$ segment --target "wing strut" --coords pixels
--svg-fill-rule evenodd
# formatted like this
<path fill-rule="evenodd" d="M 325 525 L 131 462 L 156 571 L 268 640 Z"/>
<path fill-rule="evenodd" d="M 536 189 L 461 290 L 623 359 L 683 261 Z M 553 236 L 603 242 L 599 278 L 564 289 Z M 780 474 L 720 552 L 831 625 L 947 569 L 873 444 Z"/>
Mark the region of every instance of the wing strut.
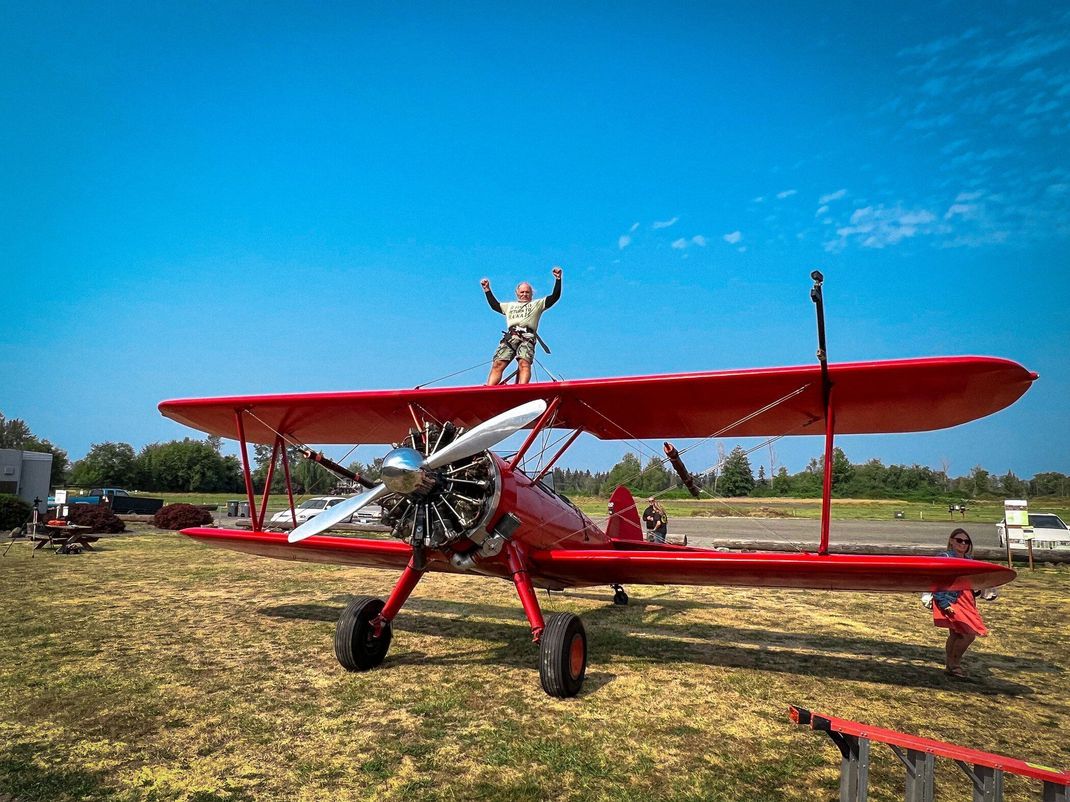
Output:
<path fill-rule="evenodd" d="M 243 409 L 237 408 L 235 412 L 235 418 L 240 448 L 240 454 L 242 459 L 244 480 L 249 506 L 250 515 L 255 525 L 256 515 L 256 507 L 246 440 L 243 417 Z"/>
<path fill-rule="evenodd" d="M 814 284 L 810 291 L 811 299 L 815 304 L 817 320 L 818 344 L 817 356 L 821 366 L 825 424 L 825 442 L 820 542 L 818 553 L 822 555 L 828 555 L 831 502 L 833 451 L 835 417 L 832 402 L 832 385 L 828 370 L 822 288 L 823 275 L 815 269 L 811 274 Z"/>
<path fill-rule="evenodd" d="M 263 529 L 275 471 L 276 461 L 281 456 L 291 517 L 296 527 L 296 517 L 292 481 L 286 449 L 288 440 L 282 433 L 277 431 L 268 465 L 262 498 L 259 510 L 257 508 L 248 453 L 248 446 L 243 419 L 246 412 L 256 417 L 249 409 L 235 408 L 234 412 L 244 479 L 248 501 L 251 526 L 252 531 L 259 531 Z"/>
<path fill-rule="evenodd" d="M 541 480 L 553 467 L 556 462 L 580 435 L 583 431 L 582 428 L 577 428 L 568 438 L 564 444 L 534 478 L 534 482 Z"/>
<path fill-rule="evenodd" d="M 509 471 L 514 471 L 538 435 L 546 426 L 556 411 L 561 402 L 560 396 L 553 398 L 548 405 L 542 415 L 534 426 L 523 444 L 514 456 L 508 467 Z"/>

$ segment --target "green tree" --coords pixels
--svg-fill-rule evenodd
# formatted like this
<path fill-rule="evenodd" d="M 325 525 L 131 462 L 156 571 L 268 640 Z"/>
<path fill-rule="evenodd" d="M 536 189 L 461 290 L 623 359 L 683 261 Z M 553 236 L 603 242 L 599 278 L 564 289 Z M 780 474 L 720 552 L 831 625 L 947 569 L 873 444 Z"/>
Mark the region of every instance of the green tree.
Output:
<path fill-rule="evenodd" d="M 321 465 L 300 457 L 293 466 L 291 470 L 293 483 L 296 488 L 300 488 L 300 492 L 318 494 L 328 493 L 340 480 Z M 285 490 L 284 477 L 280 477 L 283 483 L 279 488 L 280 492 Z M 276 476 L 282 473 L 280 464 L 276 469 Z"/>
<path fill-rule="evenodd" d="M 13 449 L 43 453 L 51 453 L 53 458 L 51 463 L 50 482 L 50 487 L 60 487 L 64 485 L 70 465 L 66 451 L 55 446 L 47 440 L 38 438 L 33 434 L 26 423 L 19 418 L 7 419 L 0 411 L 0 448 Z"/>
<path fill-rule="evenodd" d="M 972 493 L 975 497 L 979 497 L 990 494 L 992 489 L 990 485 L 990 475 L 988 471 L 979 465 L 971 469 L 970 478 L 972 489 Z"/>
<path fill-rule="evenodd" d="M 618 485 L 626 485 L 633 493 L 638 491 L 637 482 L 642 470 L 641 463 L 637 455 L 629 452 L 623 456 L 621 461 L 614 465 L 603 482 L 601 489 L 602 495 L 610 495 Z"/>
<path fill-rule="evenodd" d="M 370 463 L 366 465 L 356 460 L 347 467 L 353 472 L 362 476 L 371 481 L 377 482 L 380 480 L 383 461 L 384 457 L 377 457 Z"/>
<path fill-rule="evenodd" d="M 241 467 L 236 457 L 222 455 L 208 442 L 186 438 L 180 441 L 151 444 L 142 449 L 137 458 L 138 470 L 146 490 L 173 492 L 238 492 L 244 489 Z"/>
<path fill-rule="evenodd" d="M 781 465 L 774 476 L 771 485 L 774 496 L 786 496 L 791 494 L 791 479 L 786 466 Z"/>
<path fill-rule="evenodd" d="M 766 475 L 764 465 L 759 465 L 758 472 L 756 479 L 754 488 L 751 493 L 752 496 L 759 497 L 764 497 L 772 495 L 769 478 Z"/>
<path fill-rule="evenodd" d="M 1000 483 L 1003 494 L 1007 497 L 1014 498 L 1021 498 L 1025 496 L 1027 492 L 1027 488 L 1026 483 L 1020 480 L 1013 472 L 1009 471 L 1005 475 L 1000 478 Z"/>
<path fill-rule="evenodd" d="M 668 470 L 662 460 L 652 455 L 637 482 L 639 492 L 646 494 L 654 494 L 659 493 L 669 488 L 671 483 L 673 474 Z"/>
<path fill-rule="evenodd" d="M 110 487 L 133 488 L 139 485 L 139 478 L 136 457 L 133 447 L 126 443 L 105 442 L 93 444 L 85 457 L 75 462 L 71 470 L 71 483 L 81 487 Z"/>
<path fill-rule="evenodd" d="M 853 467 L 843 450 L 838 447 L 834 447 L 833 451 L 832 472 L 833 488 L 840 488 L 845 487 L 853 475 Z"/>
<path fill-rule="evenodd" d="M 749 495 L 754 488 L 755 482 L 749 460 L 741 446 L 736 446 L 730 453 L 725 461 L 717 486 L 718 494 L 725 497 L 742 496 Z"/>
<path fill-rule="evenodd" d="M 1036 474 L 1030 482 L 1031 494 L 1035 496 L 1070 496 L 1070 476 L 1057 472 L 1043 472 Z"/>

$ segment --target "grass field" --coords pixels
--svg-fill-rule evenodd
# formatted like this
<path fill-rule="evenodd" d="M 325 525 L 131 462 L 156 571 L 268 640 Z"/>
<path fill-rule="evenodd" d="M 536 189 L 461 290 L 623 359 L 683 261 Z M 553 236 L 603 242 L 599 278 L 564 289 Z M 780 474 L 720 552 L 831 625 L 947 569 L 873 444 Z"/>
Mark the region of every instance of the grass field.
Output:
<path fill-rule="evenodd" d="M 335 663 L 332 646 L 335 619 L 351 594 L 386 595 L 395 579 L 391 572 L 280 562 L 206 548 L 175 534 L 136 526 L 133 535 L 103 541 L 98 553 L 59 557 L 18 542 L 0 562 L 0 801 L 17 800 L 211 800 L 628 799 L 797 800 L 836 799 L 839 755 L 824 736 L 792 727 L 786 713 L 788 703 L 1070 769 L 1068 678 L 1069 570 L 1049 569 L 1023 575 L 983 610 L 993 633 L 966 656 L 974 678 L 966 683 L 943 676 L 942 637 L 916 596 L 630 586 L 631 606 L 614 608 L 608 588 L 541 596 L 546 610 L 582 613 L 590 637 L 590 672 L 581 697 L 563 702 L 543 695 L 527 625 L 512 587 L 498 580 L 436 575 L 426 577 L 396 621 L 392 649 L 380 670 L 349 675 Z M 870 799 L 902 799 L 902 770 L 890 751 L 875 747 Z M 965 780 L 953 765 L 939 761 L 939 800 L 969 799 Z M 1039 800 L 1039 784 L 1008 777 L 1007 800 Z"/>

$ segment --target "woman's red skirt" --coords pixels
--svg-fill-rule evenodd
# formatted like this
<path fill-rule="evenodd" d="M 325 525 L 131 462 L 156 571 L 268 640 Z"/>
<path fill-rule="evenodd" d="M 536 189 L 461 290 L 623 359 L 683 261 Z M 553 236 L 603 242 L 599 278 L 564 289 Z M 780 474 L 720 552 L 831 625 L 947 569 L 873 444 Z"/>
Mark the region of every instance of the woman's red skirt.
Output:
<path fill-rule="evenodd" d="M 974 634 L 984 637 L 988 633 L 975 602 L 972 592 L 967 590 L 961 592 L 958 599 L 951 606 L 953 613 L 953 617 L 948 619 L 935 603 L 932 609 L 935 626 L 947 628 L 954 632 L 961 634 Z"/>

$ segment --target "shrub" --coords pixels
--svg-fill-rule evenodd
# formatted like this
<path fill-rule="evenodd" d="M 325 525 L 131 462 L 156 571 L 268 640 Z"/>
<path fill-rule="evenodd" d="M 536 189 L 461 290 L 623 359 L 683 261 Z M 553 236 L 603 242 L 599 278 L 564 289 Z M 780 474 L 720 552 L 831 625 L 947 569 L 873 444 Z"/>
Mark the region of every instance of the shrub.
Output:
<path fill-rule="evenodd" d="M 74 504 L 69 507 L 69 513 L 66 519 L 71 523 L 90 527 L 87 533 L 119 533 L 125 531 L 125 523 L 121 520 L 107 507 L 87 504 Z"/>
<path fill-rule="evenodd" d="M 32 505 L 11 494 L 0 494 L 0 530 L 7 531 L 23 525 L 29 520 L 32 513 Z"/>
<path fill-rule="evenodd" d="M 189 504 L 178 503 L 165 506 L 155 513 L 153 521 L 155 526 L 162 529 L 176 530 L 213 524 L 213 518 L 210 512 L 202 508 Z"/>

